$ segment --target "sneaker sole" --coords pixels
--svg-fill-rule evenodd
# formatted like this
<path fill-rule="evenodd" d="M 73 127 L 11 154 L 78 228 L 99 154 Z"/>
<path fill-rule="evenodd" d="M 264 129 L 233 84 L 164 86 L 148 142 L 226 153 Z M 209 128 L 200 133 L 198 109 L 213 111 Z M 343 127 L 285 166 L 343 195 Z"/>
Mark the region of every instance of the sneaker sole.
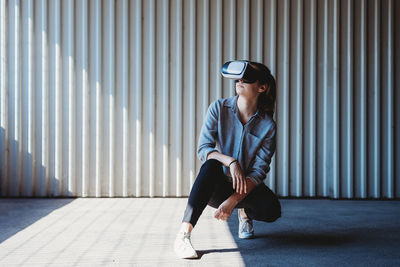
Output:
<path fill-rule="evenodd" d="M 238 237 L 241 239 L 250 239 L 254 238 L 254 234 L 238 234 Z"/>

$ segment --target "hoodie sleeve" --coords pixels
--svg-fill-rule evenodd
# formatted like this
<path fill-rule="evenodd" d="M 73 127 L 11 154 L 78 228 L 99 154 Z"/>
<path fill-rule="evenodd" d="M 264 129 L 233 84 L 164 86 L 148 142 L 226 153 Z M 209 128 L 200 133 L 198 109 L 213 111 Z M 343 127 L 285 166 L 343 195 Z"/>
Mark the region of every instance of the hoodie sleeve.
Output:
<path fill-rule="evenodd" d="M 207 156 L 212 152 L 217 151 L 216 145 L 218 133 L 218 121 L 219 115 L 218 117 L 219 111 L 218 102 L 214 101 L 209 107 L 202 127 L 200 132 L 197 151 L 198 157 L 203 163 L 207 160 Z"/>

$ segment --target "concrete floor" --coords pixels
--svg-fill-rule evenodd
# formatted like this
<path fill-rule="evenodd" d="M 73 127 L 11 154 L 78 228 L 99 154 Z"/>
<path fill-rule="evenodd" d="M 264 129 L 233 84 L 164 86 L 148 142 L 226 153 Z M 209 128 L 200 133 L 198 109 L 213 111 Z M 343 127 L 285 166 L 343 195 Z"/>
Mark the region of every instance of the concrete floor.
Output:
<path fill-rule="evenodd" d="M 250 240 L 238 240 L 237 235 L 237 218 L 236 210 L 227 223 L 218 221 L 212 218 L 213 209 L 208 207 L 203 214 L 192 235 L 192 242 L 201 257 L 196 260 L 178 260 L 173 253 L 173 243 L 186 203 L 187 199 L 112 198 L 94 199 L 12 199 L 0 198 L 0 266 L 195 266 L 382 266 L 400 266 L 400 201 L 289 200 L 282 199 L 282 218 L 271 224 L 255 222 L 256 239 Z"/>

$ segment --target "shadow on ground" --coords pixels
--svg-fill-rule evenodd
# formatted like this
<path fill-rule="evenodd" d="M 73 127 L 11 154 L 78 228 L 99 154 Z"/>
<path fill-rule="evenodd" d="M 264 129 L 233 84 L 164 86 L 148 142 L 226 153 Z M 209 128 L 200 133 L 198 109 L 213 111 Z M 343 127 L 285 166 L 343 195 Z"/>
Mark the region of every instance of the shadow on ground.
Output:
<path fill-rule="evenodd" d="M 274 223 L 254 222 L 256 238 L 249 240 L 242 240 L 237 237 L 238 222 L 236 210 L 228 221 L 229 228 L 234 238 L 246 266 L 332 266 L 336 265 L 359 266 L 400 266 L 400 216 L 400 201 L 356 201 L 334 200 L 281 200 L 282 208 L 282 216 Z"/>
<path fill-rule="evenodd" d="M 45 198 L 17 198 L 0 198 L 0 243 L 1 243 L 34 223 L 54 211 L 70 203 L 75 200 L 74 198 L 62 199 L 54 199 L 50 200 Z"/>

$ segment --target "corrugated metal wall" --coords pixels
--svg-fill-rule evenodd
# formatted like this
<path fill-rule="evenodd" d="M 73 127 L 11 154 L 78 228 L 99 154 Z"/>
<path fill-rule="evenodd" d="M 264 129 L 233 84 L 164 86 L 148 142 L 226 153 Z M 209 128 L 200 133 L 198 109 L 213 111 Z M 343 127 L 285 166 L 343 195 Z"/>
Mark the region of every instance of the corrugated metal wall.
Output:
<path fill-rule="evenodd" d="M 222 79 L 218 71 L 225 60 L 248 59 L 265 62 L 276 76 L 278 89 L 276 118 L 278 126 L 277 149 L 266 184 L 281 196 L 299 196 L 345 198 L 396 198 L 400 197 L 400 29 L 400 1 L 278 0 L 216 0 L 151 0 L 121 1 L 0 0 L 0 130 L 1 196 L 186 196 L 201 164 L 195 154 L 198 136 L 208 104 L 217 98 L 233 96 L 233 82 Z"/>

